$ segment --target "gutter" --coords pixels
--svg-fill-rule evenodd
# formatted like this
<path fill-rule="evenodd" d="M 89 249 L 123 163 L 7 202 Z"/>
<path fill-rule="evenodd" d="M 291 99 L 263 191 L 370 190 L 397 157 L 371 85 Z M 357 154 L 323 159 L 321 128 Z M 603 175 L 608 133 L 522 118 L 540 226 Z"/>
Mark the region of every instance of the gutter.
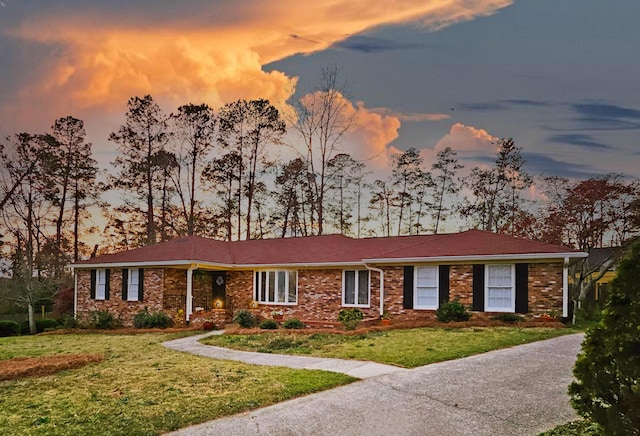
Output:
<path fill-rule="evenodd" d="M 77 274 L 74 268 L 72 268 L 72 273 L 74 277 L 74 319 L 78 320 L 77 319 L 77 315 L 78 295 L 78 279 Z"/>
<path fill-rule="evenodd" d="M 379 311 L 380 317 L 382 317 L 384 312 L 384 273 L 382 269 L 370 266 L 365 263 L 364 265 L 367 269 L 368 270 L 374 271 L 379 273 L 380 287 L 380 296 Z"/>

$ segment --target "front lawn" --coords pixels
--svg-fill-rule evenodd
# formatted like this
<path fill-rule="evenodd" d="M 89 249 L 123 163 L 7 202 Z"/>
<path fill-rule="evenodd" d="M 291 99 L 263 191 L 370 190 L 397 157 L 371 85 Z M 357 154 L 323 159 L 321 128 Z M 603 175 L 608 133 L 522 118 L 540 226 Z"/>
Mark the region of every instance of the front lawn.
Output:
<path fill-rule="evenodd" d="M 347 359 L 365 360 L 411 368 L 437 362 L 459 358 L 494 350 L 555 337 L 576 332 L 570 329 L 499 327 L 473 327 L 471 328 L 419 328 L 404 330 L 392 330 L 351 335 L 324 333 L 306 334 L 302 332 L 279 331 L 275 333 L 249 334 L 226 334 L 204 338 L 201 343 L 249 351 L 255 351 L 271 353 L 296 354 Z"/>
<path fill-rule="evenodd" d="M 42 377 L 23 378 L 0 382 L 0 434 L 40 435 L 75 434 L 153 435 L 224 416 L 268 405 L 298 396 L 348 383 L 355 379 L 341 374 L 321 371 L 306 371 L 275 367 L 256 366 L 195 356 L 166 349 L 159 343 L 179 336 L 163 333 L 133 335 L 97 334 L 45 335 L 0 338 L 0 360 L 22 357 L 57 356 L 64 354 L 99 354 L 104 356 L 104 361 Z"/>

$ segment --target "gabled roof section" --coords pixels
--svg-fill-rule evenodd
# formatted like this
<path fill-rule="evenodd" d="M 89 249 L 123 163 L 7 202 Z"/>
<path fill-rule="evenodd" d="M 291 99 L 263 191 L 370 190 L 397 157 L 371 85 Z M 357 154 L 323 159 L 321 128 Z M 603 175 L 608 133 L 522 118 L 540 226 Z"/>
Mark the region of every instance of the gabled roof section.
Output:
<path fill-rule="evenodd" d="M 377 252 L 376 256 L 369 256 L 364 259 L 373 261 L 402 259 L 457 258 L 455 257 L 469 258 L 482 257 L 533 256 L 541 258 L 548 257 L 582 257 L 580 252 L 566 247 L 484 231 L 472 229 L 461 233 L 432 235 L 409 237 L 412 241 L 401 247 Z"/>
<path fill-rule="evenodd" d="M 477 230 L 471 230 L 460 233 L 446 234 L 355 239 L 342 235 L 331 235 L 227 242 L 193 236 L 180 238 L 154 245 L 99 257 L 76 263 L 74 267 L 141 265 L 178 265 L 205 264 L 212 267 L 230 268 L 280 266 L 315 266 L 360 265 L 364 263 L 399 263 L 403 261 L 432 261 L 451 260 L 525 258 L 540 258 L 585 257 L 587 253 L 582 253 L 569 248 Z"/>

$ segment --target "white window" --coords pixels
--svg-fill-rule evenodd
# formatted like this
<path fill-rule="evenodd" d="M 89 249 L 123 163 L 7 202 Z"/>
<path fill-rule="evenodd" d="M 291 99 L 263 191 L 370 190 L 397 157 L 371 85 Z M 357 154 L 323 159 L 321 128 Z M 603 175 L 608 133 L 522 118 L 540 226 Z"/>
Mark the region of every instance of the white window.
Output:
<path fill-rule="evenodd" d="M 370 289 L 369 270 L 343 270 L 343 283 L 342 306 L 370 307 Z"/>
<path fill-rule="evenodd" d="M 105 300 L 106 296 L 106 269 L 98 269 L 96 271 L 95 300 Z"/>
<path fill-rule="evenodd" d="M 256 271 L 254 277 L 254 293 L 257 301 L 262 303 L 283 304 L 297 304 L 297 271 L 281 270 L 271 270 L 269 271 Z"/>
<path fill-rule="evenodd" d="M 485 311 L 490 312 L 515 312 L 515 265 L 511 264 L 498 264 L 494 265 L 486 265 L 485 278 Z"/>
<path fill-rule="evenodd" d="M 420 267 L 415 267 L 414 294 L 414 309 L 425 309 L 434 310 L 438 308 L 438 270 L 438 266 L 424 266 Z"/>
<path fill-rule="evenodd" d="M 129 301 L 138 301 L 139 297 L 139 269 L 128 269 L 128 278 L 127 299 Z"/>

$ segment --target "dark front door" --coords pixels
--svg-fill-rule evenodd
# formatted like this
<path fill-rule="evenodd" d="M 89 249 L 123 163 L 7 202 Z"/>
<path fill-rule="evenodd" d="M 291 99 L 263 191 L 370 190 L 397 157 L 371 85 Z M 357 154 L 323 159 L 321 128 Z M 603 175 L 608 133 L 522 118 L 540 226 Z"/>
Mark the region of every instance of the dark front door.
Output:
<path fill-rule="evenodd" d="M 226 292 L 226 287 L 227 275 L 225 271 L 211 271 L 212 279 L 212 291 L 213 305 L 214 309 L 220 309 L 225 308 Z"/>

